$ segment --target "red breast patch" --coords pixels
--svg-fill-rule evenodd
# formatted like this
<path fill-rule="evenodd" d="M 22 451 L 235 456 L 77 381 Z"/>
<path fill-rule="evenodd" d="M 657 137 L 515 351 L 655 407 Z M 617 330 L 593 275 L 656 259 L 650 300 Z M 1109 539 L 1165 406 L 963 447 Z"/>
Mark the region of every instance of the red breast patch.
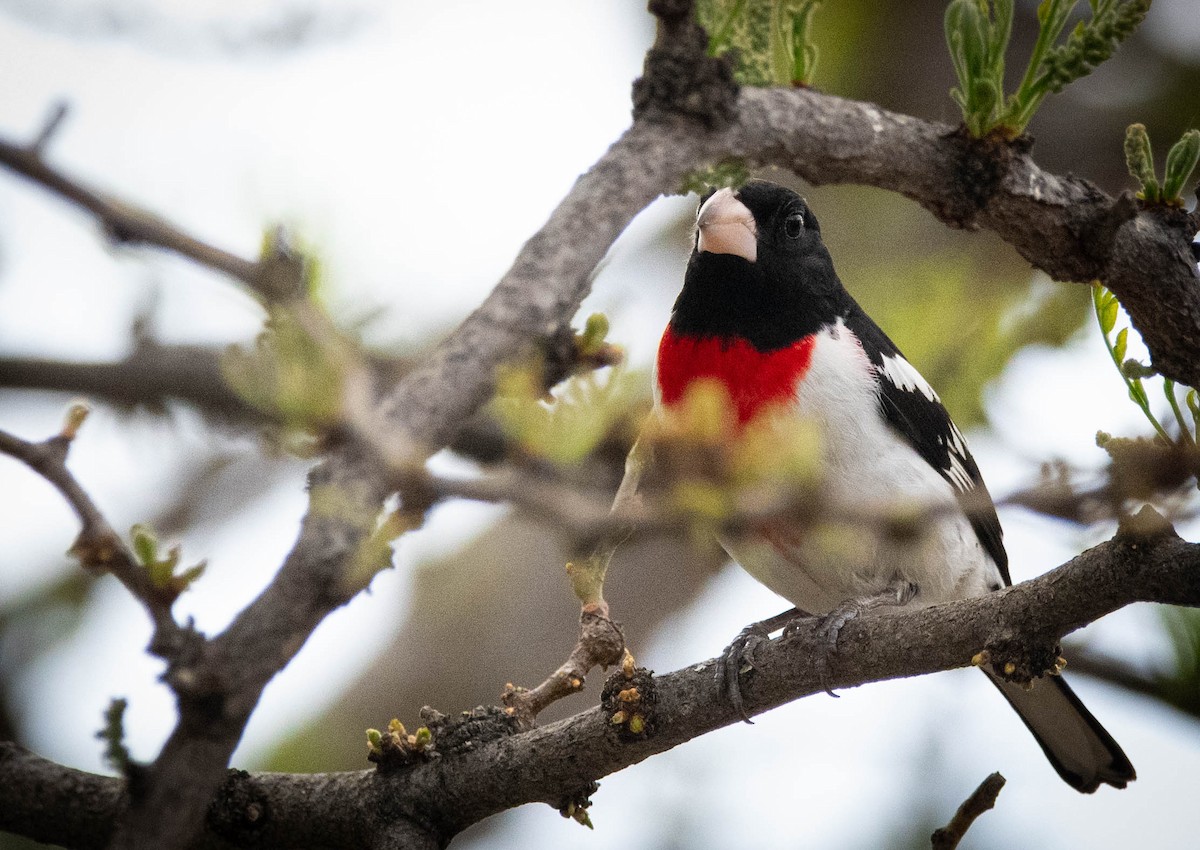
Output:
<path fill-rule="evenodd" d="M 657 379 L 663 404 L 670 406 L 680 401 L 693 381 L 705 378 L 717 379 L 725 386 L 736 408 L 739 425 L 744 425 L 762 408 L 772 403 L 788 402 L 793 396 L 796 386 L 808 369 L 816 335 L 804 337 L 788 347 L 768 352 L 761 352 L 743 339 L 676 335 L 669 326 L 661 339 L 657 360 Z"/>

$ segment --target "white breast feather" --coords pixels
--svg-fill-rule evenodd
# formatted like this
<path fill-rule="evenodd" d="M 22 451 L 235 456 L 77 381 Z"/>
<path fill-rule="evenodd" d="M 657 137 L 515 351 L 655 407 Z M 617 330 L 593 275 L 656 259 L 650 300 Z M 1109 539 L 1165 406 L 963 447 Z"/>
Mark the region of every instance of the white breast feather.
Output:
<path fill-rule="evenodd" d="M 880 411 L 878 386 L 861 379 L 870 372 L 869 359 L 856 337 L 840 323 L 818 335 L 809 368 L 795 393 L 798 414 L 812 417 L 821 425 L 828 503 L 858 517 L 864 512 L 891 515 L 898 509 L 939 511 L 922 536 L 900 542 L 861 522 L 841 529 L 838 536 L 853 538 L 855 545 L 839 553 L 799 541 L 785 546 L 758 536 L 722 541 L 729 553 L 756 578 L 803 610 L 819 614 L 852 597 L 880 592 L 897 577 L 918 585 L 917 605 L 982 594 L 999 574 L 961 510 L 950 484 L 887 424 Z M 899 357 L 883 360 L 889 378 L 904 389 L 920 391 L 932 400 L 936 394 L 915 368 Z M 957 429 L 952 435 L 952 479 L 968 488 L 971 482 L 959 458 L 966 445 Z"/>

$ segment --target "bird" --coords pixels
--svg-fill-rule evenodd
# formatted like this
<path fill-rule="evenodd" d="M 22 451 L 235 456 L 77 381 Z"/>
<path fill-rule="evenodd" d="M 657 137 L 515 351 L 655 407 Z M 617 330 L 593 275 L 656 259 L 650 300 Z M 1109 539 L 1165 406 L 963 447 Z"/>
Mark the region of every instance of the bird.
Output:
<path fill-rule="evenodd" d="M 848 292 L 838 277 L 815 215 L 802 197 L 785 186 L 753 179 L 738 187 L 709 191 L 698 208 L 692 254 L 655 359 L 655 400 L 660 412 L 679 406 L 697 381 L 718 381 L 725 389 L 740 428 L 768 409 L 817 423 L 825 492 L 830 504 L 844 506 L 904 504 L 927 511 L 920 535 L 882 535 L 853 559 L 820 551 L 800 530 L 774 524 L 720 537 L 721 546 L 743 569 L 797 608 L 761 624 L 771 631 L 790 615 L 824 616 L 836 648 L 836 631 L 848 618 L 872 609 L 904 610 L 984 595 L 1012 584 L 999 519 L 976 462 L 937 393 Z M 1137 775 L 1122 749 L 1059 675 L 1048 675 L 1029 688 L 980 665 L 1030 730 L 1060 778 L 1079 792 L 1092 793 L 1103 783 L 1121 789 Z M 727 650 L 734 666 L 729 686 L 741 712 L 737 678 L 750 629 Z"/>

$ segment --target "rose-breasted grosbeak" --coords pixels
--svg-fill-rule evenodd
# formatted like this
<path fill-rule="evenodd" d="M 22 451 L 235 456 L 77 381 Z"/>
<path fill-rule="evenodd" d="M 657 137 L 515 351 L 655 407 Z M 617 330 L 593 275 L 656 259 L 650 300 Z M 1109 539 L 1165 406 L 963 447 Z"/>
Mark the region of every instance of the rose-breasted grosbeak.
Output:
<path fill-rule="evenodd" d="M 918 535 L 881 535 L 852 561 L 814 546 L 795 530 L 775 527 L 721 541 L 729 554 L 758 580 L 809 614 L 834 616 L 880 606 L 920 606 L 980 595 L 1011 584 L 999 521 L 975 461 L 936 393 L 842 286 L 821 236 L 818 222 L 802 198 L 786 188 L 754 180 L 738 190 L 723 189 L 709 195 L 699 209 L 694 250 L 658 352 L 656 375 L 659 404 L 669 407 L 679 402 L 693 380 L 716 379 L 725 386 L 742 425 L 766 407 L 781 404 L 819 424 L 827 493 L 832 504 L 853 507 L 903 503 L 924 511 L 928 518 Z M 1058 675 L 1030 689 L 988 674 L 1022 718 L 1061 777 L 1081 792 L 1093 792 L 1101 782 L 1123 788 L 1136 774 L 1122 750 Z M 736 668 L 731 683 L 737 694 Z"/>

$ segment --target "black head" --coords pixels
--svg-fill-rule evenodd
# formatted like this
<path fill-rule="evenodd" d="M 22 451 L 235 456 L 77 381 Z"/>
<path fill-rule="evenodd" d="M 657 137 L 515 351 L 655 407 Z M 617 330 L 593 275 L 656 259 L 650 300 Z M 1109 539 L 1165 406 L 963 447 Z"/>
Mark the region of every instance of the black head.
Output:
<path fill-rule="evenodd" d="M 803 199 L 790 189 L 763 181 L 752 181 L 737 190 L 724 189 L 707 194 L 698 211 L 696 241 L 671 322 L 676 332 L 705 336 L 745 338 L 762 351 L 784 347 L 845 315 L 853 303 L 837 278 L 829 253 L 822 242 L 819 223 Z"/>

